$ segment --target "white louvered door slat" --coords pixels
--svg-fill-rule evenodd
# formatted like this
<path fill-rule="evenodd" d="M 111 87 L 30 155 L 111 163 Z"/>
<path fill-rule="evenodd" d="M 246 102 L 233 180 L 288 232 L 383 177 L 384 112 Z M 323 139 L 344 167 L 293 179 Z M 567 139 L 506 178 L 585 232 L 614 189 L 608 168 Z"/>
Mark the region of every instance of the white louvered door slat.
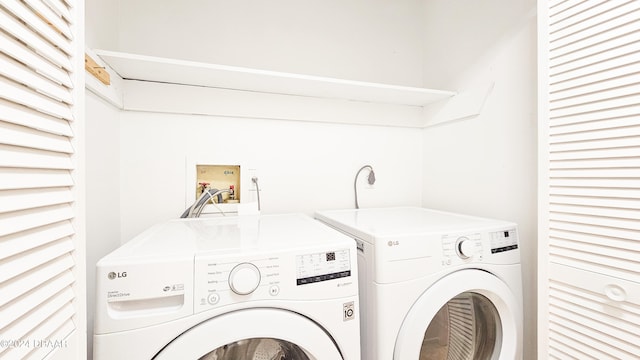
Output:
<path fill-rule="evenodd" d="M 558 31 L 552 33 L 549 40 L 552 45 L 549 50 L 553 53 L 557 49 L 561 51 L 570 51 L 575 48 L 580 48 L 584 42 L 595 43 L 602 34 L 612 30 L 615 27 L 620 27 L 632 23 L 637 20 L 637 13 L 640 8 L 637 1 L 618 1 L 609 1 L 591 9 L 596 11 L 585 11 L 568 17 L 563 23 L 569 25 Z"/>
<path fill-rule="evenodd" d="M 46 78 L 36 73 L 14 60 L 6 56 L 0 54 L 0 75 L 11 77 L 17 81 L 30 87 L 41 93 L 50 97 L 58 101 L 70 104 L 72 101 L 71 95 L 66 87 L 65 89 L 59 85 L 52 82 Z"/>
<path fill-rule="evenodd" d="M 604 108 L 609 109 L 614 109 L 640 103 L 640 90 L 637 86 L 629 88 L 629 92 L 624 92 L 624 89 L 620 89 L 616 92 L 603 91 L 601 99 L 597 100 L 586 101 L 583 103 L 579 103 L 573 106 L 567 107 L 552 108 L 550 112 L 552 122 L 554 118 L 561 118 L 566 116 L 580 114 L 588 112 L 597 112 Z"/>
<path fill-rule="evenodd" d="M 30 189 L 71 186 L 73 185 L 73 178 L 68 170 L 29 169 L 18 169 L 14 168 L 10 169 L 5 169 L 0 167 L 0 190 L 9 189 L 7 190 L 18 189 Z"/>
<path fill-rule="evenodd" d="M 77 171 L 74 139 L 79 111 L 74 104 L 80 96 L 82 78 L 75 68 L 83 59 L 81 51 L 85 46 L 74 42 L 78 29 L 73 26 L 73 16 L 83 16 L 71 7 L 72 3 L 55 0 L 0 0 L 0 340 L 11 342 L 19 346 L 0 346 L 0 359 L 41 359 L 50 357 L 65 358 L 74 353 L 79 360 L 85 331 L 76 327 L 84 324 L 84 285 L 80 286 L 76 278 L 84 271 L 77 261 L 84 255 L 77 249 L 82 239 L 76 232 Z"/>
<path fill-rule="evenodd" d="M 640 59 L 640 0 L 561 0 L 538 2 L 541 53 L 539 90 L 540 112 L 540 160 L 539 293 L 539 359 L 640 359 Z"/>
<path fill-rule="evenodd" d="M 64 204 L 20 211 L 10 214 L 0 214 L 0 236 L 8 235 L 38 227 L 48 225 L 60 221 L 69 220 L 73 218 L 73 210 L 70 205 Z"/>
<path fill-rule="evenodd" d="M 68 23 L 65 22 L 57 11 L 48 4 L 44 2 L 37 0 L 26 0 L 25 2 L 36 12 L 44 19 L 53 26 L 53 28 L 63 34 L 67 39 L 72 40 L 73 36 L 69 28 Z"/>
<path fill-rule="evenodd" d="M 13 339 L 14 338 L 20 339 L 24 337 L 34 330 L 33 326 L 30 324 L 41 324 L 45 322 L 47 318 L 53 315 L 58 311 L 64 308 L 73 300 L 74 296 L 73 291 L 69 288 L 67 288 L 61 292 L 52 294 L 51 297 L 45 299 L 23 317 L 26 321 L 10 324 L 3 333 L 3 335 Z M 1 356 L 4 349 L 0 348 L 0 354 Z M 14 350 L 9 348 L 7 352 L 13 351 Z"/>
<path fill-rule="evenodd" d="M 25 127 L 24 131 L 28 131 L 29 128 L 40 130 L 45 133 L 64 136 L 68 138 L 73 135 L 69 122 L 63 119 L 58 118 L 46 115 L 31 108 L 27 107 L 0 99 L 0 120 Z M 34 146 L 38 146 L 36 143 Z"/>
<path fill-rule="evenodd" d="M 72 169 L 72 163 L 67 154 L 56 153 L 35 149 L 27 149 L 0 145 L 0 166 L 20 168 L 20 167 L 24 167 L 25 162 L 42 169 Z"/>
<path fill-rule="evenodd" d="M 568 196 L 601 197 L 615 199 L 623 198 L 627 200 L 640 199 L 640 189 L 614 189 L 604 188 L 575 187 L 573 188 L 558 188 L 550 189 L 550 196 L 555 196 L 553 195 Z"/>
<path fill-rule="evenodd" d="M 73 198 L 69 192 L 63 188 L 40 188 L 38 189 L 14 190 L 0 191 L 0 197 L 5 201 L 0 204 L 0 213 L 4 213 L 14 211 L 25 210 L 37 207 L 62 204 L 68 203 L 73 201 Z M 2 246 L 0 243 L 0 249 Z"/>
<path fill-rule="evenodd" d="M 73 325 L 67 322 L 63 323 L 62 327 L 56 327 L 52 325 L 60 322 L 73 315 L 74 309 L 69 305 L 67 305 L 56 313 L 51 316 L 49 321 L 45 323 L 40 327 L 31 332 L 30 336 L 36 339 L 55 339 L 64 338 L 66 334 L 71 333 L 74 329 Z M 21 351 L 16 352 L 16 357 L 25 357 L 29 359 L 44 359 L 49 353 L 47 344 L 38 344 L 36 341 L 36 345 L 40 345 L 40 347 L 31 352 L 24 348 L 20 349 Z"/>
<path fill-rule="evenodd" d="M 44 14 L 39 12 L 35 13 L 30 9 L 23 2 L 15 0 L 0 0 L 0 3 L 14 15 L 21 20 L 28 26 L 34 29 L 37 33 L 59 49 L 70 55 L 72 51 L 72 45 L 68 42 L 68 38 L 63 37 L 61 34 L 61 30 L 44 21 Z M 70 31 L 64 22 L 56 21 L 66 32 Z"/>
<path fill-rule="evenodd" d="M 47 4 L 55 13 L 65 20 L 68 24 L 73 24 L 73 20 L 69 8 L 72 4 L 68 1 L 50 0 L 44 0 L 43 3 Z"/>
<path fill-rule="evenodd" d="M 6 236 L 0 246 L 1 254 L 0 261 L 7 258 L 45 245 L 52 242 L 68 237 L 72 236 L 74 232 L 72 227 L 69 222 L 63 221 L 35 228 L 27 231 L 21 232 Z"/>
<path fill-rule="evenodd" d="M 69 154 L 73 152 L 73 148 L 69 142 L 66 136 L 55 135 L 47 132 L 38 131 L 27 127 L 14 125 L 6 123 L 2 125 L 3 131 L 0 135 L 0 143 L 10 145 L 22 147 L 29 147 L 61 153 L 65 153 Z"/>
<path fill-rule="evenodd" d="M 579 54 L 575 53 L 569 53 L 565 56 L 559 57 L 550 61 L 554 62 L 553 66 L 549 68 L 552 76 L 558 76 L 552 80 L 551 85 L 561 81 L 565 81 L 569 78 L 573 78 L 574 73 L 568 73 L 571 71 L 578 71 L 581 69 L 595 68 L 599 62 L 609 60 L 624 55 L 638 52 L 634 45 L 640 37 L 640 33 L 636 30 L 610 41 L 604 42 L 595 48 L 588 48 Z"/>
<path fill-rule="evenodd" d="M 565 11 L 560 15 L 553 17 L 554 28 L 560 28 L 549 35 L 549 41 L 557 45 L 556 47 L 590 36 L 600 31 L 610 28 L 608 21 L 617 18 L 627 16 L 640 8 L 636 0 L 632 0 L 618 1 L 600 1 L 599 6 L 594 6 L 595 1 L 588 2 L 584 2 Z M 562 17 L 562 20 L 554 19 Z M 564 28 L 563 24 L 568 24 Z M 591 8 L 586 7 L 592 6 Z"/>
<path fill-rule="evenodd" d="M 16 39 L 5 33 L 0 32 L 0 47 L 4 53 L 33 69 L 37 69 L 37 73 L 49 78 L 58 83 L 66 86 L 70 88 L 72 83 L 68 73 L 63 69 L 57 66 L 27 49 Z"/>
<path fill-rule="evenodd" d="M 3 30 L 7 33 L 15 37 L 19 40 L 30 45 L 32 47 L 40 54 L 41 54 L 48 60 L 66 70 L 71 71 L 72 66 L 68 56 L 41 37 L 25 25 L 20 20 L 13 17 L 9 14 L 4 12 L 0 12 L 0 22 L 3 26 Z"/>
<path fill-rule="evenodd" d="M 562 125 L 555 125 L 549 129 L 549 135 L 560 135 L 576 133 L 597 131 L 602 130 L 623 128 L 636 126 L 636 120 L 632 117 L 618 117 L 608 119 L 586 122 L 580 122 Z M 640 113 L 640 106 L 636 110 Z"/>
<path fill-rule="evenodd" d="M 55 278 L 50 280 L 43 285 L 23 296 L 21 301 L 15 301 L 9 304 L 5 308 L 6 310 L 11 312 L 15 316 L 20 317 L 27 314 L 42 303 L 42 299 L 48 298 L 51 294 L 55 294 L 69 287 L 73 283 L 74 279 L 71 272 L 64 272 Z M 0 322 L 0 327 L 6 327 L 10 324 Z"/>
<path fill-rule="evenodd" d="M 611 168 L 633 168 L 637 163 L 637 159 L 629 158 L 603 158 L 605 159 L 581 160 L 573 160 L 575 159 L 560 161 L 562 160 L 556 160 L 551 163 L 551 168 L 555 170 L 574 169 L 588 169 Z"/>
<path fill-rule="evenodd" d="M 3 81 L 0 85 L 0 97 L 13 102 L 26 106 L 37 106 L 36 110 L 41 111 L 45 114 L 67 120 L 72 120 L 72 112 L 69 106 L 34 91 L 24 86 L 14 82 L 8 81 Z"/>
<path fill-rule="evenodd" d="M 591 113 L 583 113 L 566 115 L 561 118 L 554 118 L 553 121 L 552 127 L 556 127 L 568 125 L 600 121 L 604 119 L 611 119 L 632 118 L 636 116 L 640 107 L 638 104 L 629 104 L 626 106 L 621 108 L 605 109 L 599 109 Z"/>
<path fill-rule="evenodd" d="M 36 249 L 31 249 L 23 253 L 23 260 L 20 264 L 10 259 L 5 259 L 0 264 L 0 270 L 2 270 L 2 275 L 0 275 L 0 280 L 5 281 L 30 271 L 34 265 L 41 265 L 51 260 L 68 253 L 73 250 L 73 245 L 70 238 L 66 238 L 41 246 Z"/>
<path fill-rule="evenodd" d="M 604 88 L 611 88 L 623 86 L 634 83 L 638 79 L 626 75 L 637 72 L 639 66 L 637 62 L 638 57 L 638 53 L 626 53 L 619 56 L 610 57 L 605 60 L 594 63 L 590 63 L 585 67 L 568 71 L 562 74 L 562 78 L 557 78 L 555 83 L 551 84 L 550 88 L 550 92 L 557 93 L 561 91 L 573 91 L 573 93 L 561 93 L 566 97 L 587 93 Z M 624 76 L 622 80 L 616 76 Z M 589 75 L 578 75 L 587 73 Z M 607 74 L 602 72 L 607 70 Z M 614 54 L 607 54 L 610 56 Z"/>
<path fill-rule="evenodd" d="M 3 291 L 6 291 L 7 297 L 2 299 L 1 306 L 14 301 L 26 293 L 34 289 L 49 281 L 57 274 L 63 273 L 73 268 L 74 264 L 73 259 L 69 256 L 62 256 L 32 271 L 25 273 L 6 282 L 2 286 Z"/>

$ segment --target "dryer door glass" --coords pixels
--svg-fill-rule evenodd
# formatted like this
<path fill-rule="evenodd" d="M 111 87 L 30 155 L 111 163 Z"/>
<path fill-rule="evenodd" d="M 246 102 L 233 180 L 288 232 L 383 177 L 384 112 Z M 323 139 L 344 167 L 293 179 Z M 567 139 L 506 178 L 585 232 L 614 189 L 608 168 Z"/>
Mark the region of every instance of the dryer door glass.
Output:
<path fill-rule="evenodd" d="M 272 338 L 254 338 L 241 340 L 222 346 L 201 357 L 199 360 L 283 360 L 287 359 L 304 360 L 312 360 L 296 345 L 286 341 Z"/>
<path fill-rule="evenodd" d="M 470 292 L 465 292 L 448 301 L 438 312 L 432 320 L 424 334 L 419 360 L 491 360 L 501 340 L 501 330 L 498 312 L 489 299 L 482 295 Z"/>

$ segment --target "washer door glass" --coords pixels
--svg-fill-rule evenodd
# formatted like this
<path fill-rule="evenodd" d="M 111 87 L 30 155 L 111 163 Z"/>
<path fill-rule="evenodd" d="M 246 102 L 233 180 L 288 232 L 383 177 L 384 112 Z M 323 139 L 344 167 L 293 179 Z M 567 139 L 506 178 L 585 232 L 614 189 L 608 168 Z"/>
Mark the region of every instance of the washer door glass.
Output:
<path fill-rule="evenodd" d="M 289 342 L 283 340 L 271 338 L 254 338 L 252 339 L 240 340 L 220 347 L 203 356 L 198 360 L 283 360 L 287 359 L 302 360 L 311 360 L 298 346 Z"/>
<path fill-rule="evenodd" d="M 250 308 L 221 314 L 204 321 L 183 332 L 160 350 L 153 359 L 158 360 L 173 360 L 177 359 L 192 360 L 296 360 L 344 360 L 334 340 L 322 326 L 306 317 L 290 311 L 271 308 Z"/>
<path fill-rule="evenodd" d="M 491 360 L 497 346 L 501 341 L 500 336 L 501 332 L 498 312 L 489 299 L 482 295 L 470 292 L 465 292 L 448 301 L 436 314 L 426 330 L 420 352 L 419 360 Z"/>

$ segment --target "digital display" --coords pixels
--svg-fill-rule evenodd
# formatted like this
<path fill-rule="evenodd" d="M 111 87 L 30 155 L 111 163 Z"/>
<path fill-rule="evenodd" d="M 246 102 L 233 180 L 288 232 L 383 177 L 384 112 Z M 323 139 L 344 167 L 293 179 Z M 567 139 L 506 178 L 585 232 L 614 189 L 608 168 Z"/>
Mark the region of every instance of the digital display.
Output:
<path fill-rule="evenodd" d="M 516 229 L 508 229 L 510 230 L 500 231 L 492 233 L 491 245 L 491 253 L 493 254 L 518 249 L 517 234 Z"/>
<path fill-rule="evenodd" d="M 297 285 L 302 285 L 336 279 L 351 276 L 350 253 L 348 249 L 319 253 L 315 253 L 296 256 L 296 270 L 297 276 L 296 281 Z"/>
<path fill-rule="evenodd" d="M 330 280 L 351 276 L 350 270 L 346 271 L 335 273 L 320 275 L 304 278 L 298 278 L 296 281 L 297 285 L 301 285 L 313 283 Z"/>

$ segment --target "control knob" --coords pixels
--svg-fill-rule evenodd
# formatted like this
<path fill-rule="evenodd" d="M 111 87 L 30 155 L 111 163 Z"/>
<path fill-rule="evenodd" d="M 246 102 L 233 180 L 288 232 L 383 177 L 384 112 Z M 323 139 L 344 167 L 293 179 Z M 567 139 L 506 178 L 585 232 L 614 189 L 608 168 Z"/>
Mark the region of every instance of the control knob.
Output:
<path fill-rule="evenodd" d="M 470 258 L 477 253 L 478 250 L 476 241 L 471 240 L 464 236 L 457 239 L 455 247 L 457 255 L 462 259 L 466 259 Z"/>
<path fill-rule="evenodd" d="M 259 285 L 261 277 L 260 271 L 256 266 L 250 263 L 242 263 L 235 266 L 232 270 L 229 276 L 229 284 L 232 291 L 237 294 L 242 295 L 247 295 L 256 290 Z"/>

